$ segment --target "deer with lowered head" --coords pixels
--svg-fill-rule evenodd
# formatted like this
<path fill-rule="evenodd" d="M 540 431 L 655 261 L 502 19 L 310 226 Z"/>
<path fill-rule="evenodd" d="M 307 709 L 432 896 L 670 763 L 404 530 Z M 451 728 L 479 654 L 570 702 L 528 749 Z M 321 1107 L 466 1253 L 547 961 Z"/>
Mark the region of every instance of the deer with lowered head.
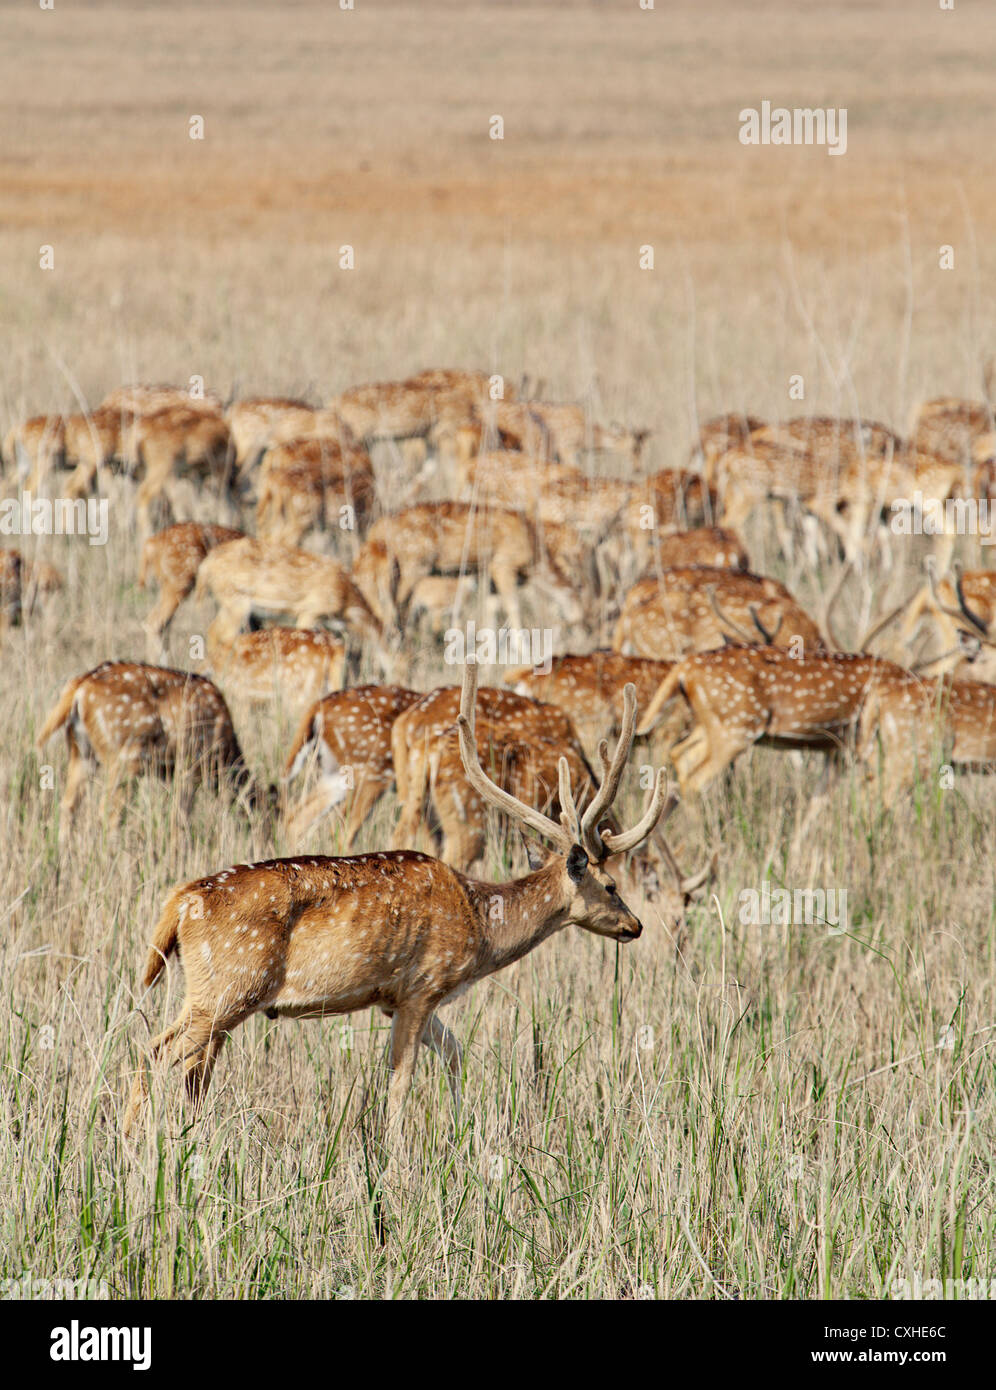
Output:
<path fill-rule="evenodd" d="M 560 930 L 572 925 L 618 942 L 634 941 L 643 931 L 640 921 L 619 895 L 607 861 L 640 845 L 674 806 L 663 771 L 658 773 L 647 810 L 629 831 L 604 831 L 604 818 L 616 796 L 632 743 L 636 719 L 635 689 L 628 686 L 622 733 L 611 760 L 605 742 L 599 747 L 603 777 L 582 814 L 573 799 L 566 759 L 560 763 L 560 816 L 557 822 L 496 786 L 479 765 L 475 735 L 476 666 L 467 663 L 458 729 L 466 775 L 480 795 L 552 846 L 530 858 L 531 873 L 509 882 L 493 883 L 468 877 L 430 856 L 410 851 L 371 853 L 350 857 L 301 857 L 233 867 L 174 889 L 155 929 L 143 980 L 145 990 L 160 980 L 170 956 L 179 952 L 186 978 L 186 999 L 178 1017 L 150 1044 L 150 1057 L 183 1064 L 188 1101 L 198 1106 L 228 1034 L 257 1011 L 273 1018 L 324 1018 L 376 1006 L 391 1019 L 388 1125 L 395 1133 L 422 1042 L 440 1054 L 458 1105 L 462 1049 L 436 1012 L 477 982 L 516 962 Z M 125 1120 L 126 1134 L 136 1125 L 148 1090 L 145 1064 L 135 1080 Z"/>

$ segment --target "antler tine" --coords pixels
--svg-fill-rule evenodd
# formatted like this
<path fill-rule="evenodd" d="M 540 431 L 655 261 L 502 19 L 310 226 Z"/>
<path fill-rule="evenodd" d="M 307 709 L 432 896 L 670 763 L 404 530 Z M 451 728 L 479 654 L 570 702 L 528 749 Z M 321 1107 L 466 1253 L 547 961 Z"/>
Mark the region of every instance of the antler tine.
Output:
<path fill-rule="evenodd" d="M 752 620 L 767 645 L 773 645 L 783 623 L 785 615 L 783 611 L 779 616 L 779 620 L 773 632 L 769 632 L 761 620 L 755 604 L 750 604 L 749 609 Z"/>
<path fill-rule="evenodd" d="M 964 577 L 960 565 L 956 562 L 953 568 L 956 579 L 956 593 L 961 611 L 967 620 L 984 636 L 987 632 L 987 627 L 983 620 L 974 613 L 969 606 L 965 597 L 963 585 Z"/>
<path fill-rule="evenodd" d="M 603 740 L 598 748 L 603 770 L 601 782 L 581 819 L 581 842 L 589 856 L 598 859 L 605 857 L 606 851 L 598 830 L 598 822 L 615 800 L 624 768 L 628 759 L 635 733 L 637 706 L 635 685 L 631 682 L 625 686 L 623 693 L 623 717 L 621 730 L 614 754 L 610 762 L 607 753 L 607 743 Z"/>
<path fill-rule="evenodd" d="M 739 639 L 749 645 L 753 645 L 753 637 L 742 628 L 721 608 L 717 598 L 714 585 L 710 585 L 707 590 L 707 594 L 710 605 L 720 622 L 728 626 Z"/>
<path fill-rule="evenodd" d="M 560 817 L 561 823 L 571 839 L 572 844 L 581 842 L 581 833 L 579 817 L 570 782 L 570 768 L 566 757 L 561 756 L 558 762 L 559 784 L 559 797 L 561 809 Z"/>
<path fill-rule="evenodd" d="M 664 769 L 658 769 L 650 804 L 642 817 L 630 830 L 614 834 L 607 832 L 600 837 L 605 850 L 611 854 L 621 853 L 633 848 L 649 836 L 663 818 L 671 813 L 678 802 L 678 798 L 670 787 Z M 668 850 L 665 856 L 673 864 L 673 857 Z"/>
<path fill-rule="evenodd" d="M 477 665 L 475 657 L 469 655 L 465 667 L 461 696 L 461 707 L 457 722 L 462 763 L 469 782 L 484 800 L 553 842 L 565 853 L 573 842 L 565 828 L 533 807 L 529 806 L 494 783 L 481 767 L 477 751 L 475 732 L 475 714 L 477 687 Z"/>

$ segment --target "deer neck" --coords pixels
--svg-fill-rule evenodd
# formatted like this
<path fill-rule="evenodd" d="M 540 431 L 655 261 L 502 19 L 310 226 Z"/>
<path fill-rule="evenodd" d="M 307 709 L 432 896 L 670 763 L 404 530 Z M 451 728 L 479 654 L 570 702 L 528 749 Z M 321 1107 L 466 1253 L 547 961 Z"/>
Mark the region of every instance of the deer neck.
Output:
<path fill-rule="evenodd" d="M 497 884 L 475 881 L 467 886 L 480 923 L 485 967 L 481 973 L 490 974 L 523 957 L 568 923 L 568 906 L 563 887 L 563 863 L 558 859 L 519 879 Z"/>

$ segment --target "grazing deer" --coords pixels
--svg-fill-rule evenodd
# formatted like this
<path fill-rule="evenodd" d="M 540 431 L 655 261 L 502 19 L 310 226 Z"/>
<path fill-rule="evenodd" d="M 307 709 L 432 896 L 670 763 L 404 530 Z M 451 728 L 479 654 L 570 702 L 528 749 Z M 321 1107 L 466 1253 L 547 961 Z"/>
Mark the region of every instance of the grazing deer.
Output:
<path fill-rule="evenodd" d="M 420 504 L 381 518 L 371 526 L 353 569 L 354 578 L 383 624 L 400 626 L 408 609 L 414 587 L 423 576 L 462 574 L 473 570 L 489 577 L 503 601 L 512 627 L 521 625 L 518 585 L 527 578 L 554 597 L 572 622 L 581 616 L 573 586 L 545 550 L 536 528 L 522 513 L 498 508 L 479 509 L 468 503 L 444 501 Z"/>
<path fill-rule="evenodd" d="M 288 410 L 275 418 L 271 426 L 266 449 L 259 459 L 260 473 L 264 476 L 273 462 L 273 451 L 281 445 L 303 440 L 313 441 L 317 440 L 324 441 L 347 454 L 353 451 L 368 452 L 360 439 L 356 436 L 336 410 L 326 407 L 309 407 L 305 409 Z"/>
<path fill-rule="evenodd" d="M 908 643 L 922 619 L 928 618 L 941 638 L 942 652 L 925 664 L 935 668 L 935 674 L 959 673 L 977 680 L 996 680 L 996 571 L 984 570 L 962 572 L 957 570 L 937 581 L 931 565 L 927 584 L 914 598 L 904 620 L 902 636 Z"/>
<path fill-rule="evenodd" d="M 511 451 L 496 451 L 465 462 L 459 467 L 458 474 L 463 487 L 475 495 L 481 494 L 507 507 L 521 510 L 545 523 L 570 524 L 577 528 L 587 528 L 601 536 L 615 520 L 631 495 L 632 487 L 613 479 L 593 478 L 574 467 Z"/>
<path fill-rule="evenodd" d="M 179 408 L 216 415 L 223 410 L 223 402 L 214 392 L 207 391 L 195 396 L 187 389 L 169 385 L 134 384 L 115 388 L 101 401 L 98 409 L 114 410 L 124 414 L 143 415 L 154 414 L 166 409 Z"/>
<path fill-rule="evenodd" d="M 428 804 L 434 805 L 443 839 L 443 859 L 465 869 L 484 851 L 484 804 L 466 782 L 455 738 L 461 691 L 456 687 L 441 687 L 417 698 L 395 721 L 391 732 L 392 754 L 401 812 L 392 839 L 392 848 L 413 847 Z M 485 761 L 501 770 L 499 780 L 520 799 L 544 811 L 557 801 L 560 757 L 567 757 L 572 782 L 580 796 L 587 790 L 593 778 L 570 718 L 560 709 L 509 691 L 485 687 L 476 693 L 476 711 L 482 721 L 477 734 Z"/>
<path fill-rule="evenodd" d="M 531 415 L 540 421 L 548 436 L 551 455 L 563 464 L 577 463 L 588 452 L 608 453 L 621 456 L 636 466 L 649 431 L 631 429 L 615 424 L 606 427 L 593 422 L 583 406 L 570 403 L 556 403 L 532 400 L 527 404 Z"/>
<path fill-rule="evenodd" d="M 279 627 L 270 627 L 237 634 L 232 637 L 212 624 L 206 633 L 206 645 L 211 674 L 231 698 L 252 703 L 269 703 L 275 700 L 295 709 L 341 685 L 346 663 L 346 646 L 329 631 Z"/>
<path fill-rule="evenodd" d="M 298 628 L 314 628 L 324 619 L 341 621 L 350 629 L 380 644 L 382 626 L 346 569 L 335 560 L 261 541 L 248 536 L 216 546 L 202 561 L 197 572 L 196 594 L 199 599 L 210 593 L 220 605 L 218 633 L 233 636 L 254 619 L 292 616 Z"/>
<path fill-rule="evenodd" d="M 357 440 L 368 446 L 376 440 L 417 441 L 423 454 L 426 439 L 439 421 L 445 418 L 449 427 L 455 419 L 469 422 L 472 418 L 473 406 L 478 393 L 475 387 L 434 385 L 427 380 L 410 379 L 405 381 L 383 382 L 354 387 L 336 396 L 329 407 L 343 420 Z"/>
<path fill-rule="evenodd" d="M 740 529 L 758 504 L 768 499 L 801 507 L 823 520 L 837 535 L 850 559 L 859 558 L 871 493 L 864 481 L 868 469 L 876 460 L 891 459 L 903 446 L 898 436 L 877 422 L 819 417 L 805 417 L 755 429 L 744 443 L 731 448 L 715 461 L 714 478 L 723 502 L 722 523 Z M 840 515 L 845 503 L 851 506 L 852 516 Z M 783 548 L 788 548 L 788 534 L 782 536 Z"/>
<path fill-rule="evenodd" d="M 664 469 L 631 485 L 620 515 L 620 529 L 613 550 L 617 580 L 622 585 L 624 576 L 632 576 L 653 562 L 654 554 L 663 537 L 691 529 L 712 527 L 719 515 L 719 500 L 717 492 L 701 475 L 681 470 Z"/>
<path fill-rule="evenodd" d="M 600 650 L 586 655 L 568 654 L 555 657 L 548 672 L 538 671 L 529 666 L 506 669 L 504 682 L 521 695 L 557 706 L 568 715 L 586 751 L 596 752 L 599 736 L 607 730 L 614 734 L 620 730 L 624 687 L 632 682 L 636 690 L 639 709 L 646 706 L 672 668 L 671 662 L 624 655 L 608 650 Z"/>
<path fill-rule="evenodd" d="M 186 978 L 186 1000 L 178 1018 L 151 1043 L 149 1054 L 183 1064 L 187 1097 L 198 1106 L 227 1035 L 256 1011 L 271 1017 L 323 1018 L 375 1006 L 392 1019 L 387 1132 L 395 1137 L 422 1041 L 442 1055 L 457 1105 L 462 1061 L 459 1045 L 436 1011 L 477 982 L 518 960 L 569 924 L 617 942 L 633 941 L 643 932 L 641 923 L 619 896 L 606 861 L 641 844 L 673 806 L 663 773 L 658 774 L 648 810 L 630 830 L 613 834 L 601 828 L 619 787 L 633 737 L 636 692 L 628 692 L 624 728 L 611 761 L 606 754 L 601 784 L 581 816 L 577 811 L 564 762 L 560 774 L 561 818 L 555 822 L 490 781 L 477 759 L 474 726 L 476 667 L 466 667 L 459 727 L 465 773 L 478 794 L 554 847 L 530 860 L 534 867 L 524 878 L 496 884 L 470 878 L 429 856 L 405 850 L 335 859 L 314 857 L 238 866 L 174 889 L 155 929 L 142 985 L 147 990 L 160 978 L 169 957 L 179 950 Z M 136 1126 L 148 1088 L 144 1060 L 134 1084 L 125 1120 L 126 1134 Z"/>
<path fill-rule="evenodd" d="M 138 581 L 144 590 L 154 578 L 159 588 L 159 598 L 143 623 L 150 645 L 160 651 L 164 650 L 166 633 L 181 603 L 194 589 L 200 564 L 208 553 L 218 545 L 243 538 L 244 533 L 234 528 L 194 522 L 181 522 L 163 529 L 147 539 L 142 548 Z"/>
<path fill-rule="evenodd" d="M 443 686 L 423 694 L 395 719 L 391 732 L 392 755 L 398 798 L 401 810 L 392 841 L 393 848 L 413 845 L 420 823 L 425 789 L 428 785 L 430 751 L 441 735 L 456 726 L 462 694 L 458 686 Z M 550 740 L 580 750 L 576 733 L 568 715 L 559 708 L 504 689 L 485 687 L 478 690 L 475 682 L 477 710 L 493 735 L 511 744 Z"/>
<path fill-rule="evenodd" d="M 469 781 L 464 770 L 457 726 L 451 726 L 424 744 L 425 755 L 413 773 L 410 765 L 406 806 L 402 808 L 402 823 L 411 824 L 410 805 L 417 805 L 418 813 L 440 837 L 439 858 L 466 873 L 484 855 L 487 803 Z M 478 759 L 487 767 L 496 784 L 524 803 L 556 819 L 562 809 L 559 799 L 560 762 L 567 761 L 569 782 L 578 801 L 586 800 L 594 789 L 593 773 L 578 743 L 568 744 L 543 737 L 511 742 L 499 727 L 486 722 L 477 725 L 475 736 Z M 397 831 L 391 847 L 406 847 Z"/>
<path fill-rule="evenodd" d="M 730 570 L 691 566 L 666 570 L 639 580 L 625 597 L 612 642 L 613 650 L 675 661 L 694 651 L 705 651 L 731 641 L 816 650 L 826 645 L 818 625 L 798 604 L 779 580 Z"/>
<path fill-rule="evenodd" d="M 490 399 L 492 376 L 488 372 L 472 369 L 428 368 L 415 373 L 406 379 L 411 384 L 449 392 L 461 392 L 470 397 L 484 401 Z M 511 382 L 502 382 L 503 399 L 511 401 L 516 399 L 516 388 Z"/>
<path fill-rule="evenodd" d="M 197 787 L 204 781 L 218 791 L 224 783 L 252 809 L 273 797 L 254 781 L 245 763 L 224 698 L 210 679 L 187 672 L 128 662 L 108 661 L 69 682 L 45 722 L 36 742 L 40 750 L 56 731 L 65 726 L 69 758 L 68 776 L 61 804 L 60 840 L 67 835 L 87 781 L 100 765 L 112 779 L 112 796 L 118 801 L 123 780 L 151 773 L 170 780 L 186 773 L 179 793 L 182 813 L 189 817 Z"/>
<path fill-rule="evenodd" d="M 867 692 L 883 671 L 902 671 L 891 663 L 863 654 L 818 652 L 796 658 L 775 647 L 731 646 L 695 654 L 675 664 L 644 711 L 636 733 L 646 736 L 657 726 L 671 700 L 680 695 L 695 719 L 691 733 L 670 751 L 683 792 L 699 792 L 741 754 L 756 743 L 784 749 L 814 749 L 835 754 L 850 738 Z"/>
<path fill-rule="evenodd" d="M 813 416 L 802 416 L 777 423 L 763 425 L 750 433 L 750 444 L 792 445 L 800 448 L 816 461 L 829 466 L 845 464 L 856 454 L 867 457 L 887 457 L 900 450 L 903 443 L 901 437 L 881 423 L 860 418 Z"/>
<path fill-rule="evenodd" d="M 480 450 L 488 451 L 499 449 L 518 452 L 540 459 L 553 459 L 555 451 L 550 433 L 541 417 L 532 410 L 531 403 L 511 400 L 475 402 L 470 419 L 461 427 L 449 422 L 449 433 L 455 439 L 457 458 L 465 461 Z"/>
<path fill-rule="evenodd" d="M 175 515 L 180 508 L 178 487 L 181 480 L 192 480 L 196 484 L 216 483 L 220 494 L 234 509 L 233 476 L 234 453 L 228 426 L 222 416 L 203 409 L 173 406 L 148 414 L 138 415 L 124 428 L 121 449 L 129 471 L 140 479 L 134 502 L 142 535 L 152 534 L 152 507 L 159 505 L 171 512 L 174 520 L 182 519 Z"/>
<path fill-rule="evenodd" d="M 753 431 L 764 428 L 765 422 L 758 418 L 742 413 L 731 412 L 712 417 L 701 425 L 698 436 L 691 448 L 689 456 L 689 468 L 694 471 L 700 466 L 705 479 L 713 483 L 717 461 L 729 449 L 746 447 Z"/>
<path fill-rule="evenodd" d="M 261 539 L 296 547 L 310 532 L 363 533 L 376 502 L 376 487 L 370 456 L 364 448 L 344 446 L 328 438 L 298 439 L 270 447 L 265 456 L 266 468 L 260 472 L 256 513 L 257 532 Z"/>
<path fill-rule="evenodd" d="M 26 486 L 32 490 L 38 490 L 51 473 L 65 465 L 65 421 L 62 415 L 41 415 L 30 418 L 11 427 L 4 439 L 0 457 L 5 467 L 13 468 L 19 478 L 26 480 Z"/>
<path fill-rule="evenodd" d="M 64 465 L 73 470 L 63 487 L 64 495 L 75 498 L 87 496 L 94 488 L 103 470 L 123 462 L 123 442 L 129 424 L 133 417 L 116 408 L 102 406 L 89 413 L 77 413 L 66 416 L 64 422 Z"/>
<path fill-rule="evenodd" d="M 879 790 L 884 807 L 890 807 L 913 786 L 918 775 L 948 767 L 966 771 L 991 772 L 996 768 L 996 687 L 972 680 L 949 680 L 943 677 L 925 678 L 884 663 L 864 702 L 858 723 L 857 758 L 864 766 L 869 787 Z"/>
<path fill-rule="evenodd" d="M 734 531 L 724 527 L 698 527 L 690 530 L 674 532 L 653 538 L 651 558 L 647 566 L 646 574 L 656 574 L 665 569 L 673 568 L 702 567 L 746 571 L 750 569 L 749 557 L 741 539 Z"/>
<path fill-rule="evenodd" d="M 992 404 L 988 401 L 980 402 L 950 397 L 944 397 L 923 402 L 914 413 L 910 429 L 910 442 L 913 449 L 935 456 L 965 467 L 973 462 L 975 445 L 982 439 L 991 434 L 996 426 Z"/>
<path fill-rule="evenodd" d="M 697 473 L 679 469 L 662 469 L 641 479 L 637 485 L 633 499 L 627 503 L 625 518 L 631 540 L 640 532 L 655 531 L 662 534 L 713 524 L 719 514 L 719 499 L 716 490 Z"/>
<path fill-rule="evenodd" d="M 317 759 L 319 778 L 313 793 L 301 799 L 288 816 L 287 827 L 290 838 L 297 842 L 334 807 L 341 806 L 344 819 L 342 849 L 349 854 L 357 835 L 379 799 L 395 781 L 391 736 L 395 720 L 421 698 L 418 693 L 398 686 L 364 685 L 336 692 L 314 703 L 304 716 L 286 760 L 283 782 L 290 783 L 301 774 L 313 757 Z"/>
<path fill-rule="evenodd" d="M 233 445 L 235 465 L 242 479 L 255 467 L 271 441 L 273 427 L 288 417 L 304 422 L 306 429 L 315 411 L 307 401 L 296 397 L 245 397 L 233 402 L 225 412 Z"/>

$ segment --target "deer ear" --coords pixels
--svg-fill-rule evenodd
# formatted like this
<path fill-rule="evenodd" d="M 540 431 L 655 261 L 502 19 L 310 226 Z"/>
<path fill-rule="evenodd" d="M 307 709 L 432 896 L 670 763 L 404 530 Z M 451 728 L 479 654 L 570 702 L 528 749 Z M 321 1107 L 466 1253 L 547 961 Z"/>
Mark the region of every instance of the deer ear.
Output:
<path fill-rule="evenodd" d="M 539 843 L 522 834 L 521 838 L 526 854 L 528 866 L 531 871 L 536 871 L 543 867 L 547 861 L 548 855 Z"/>
<path fill-rule="evenodd" d="M 580 844 L 573 845 L 566 858 L 567 873 L 573 882 L 578 883 L 582 880 L 589 866 L 587 854 Z"/>

